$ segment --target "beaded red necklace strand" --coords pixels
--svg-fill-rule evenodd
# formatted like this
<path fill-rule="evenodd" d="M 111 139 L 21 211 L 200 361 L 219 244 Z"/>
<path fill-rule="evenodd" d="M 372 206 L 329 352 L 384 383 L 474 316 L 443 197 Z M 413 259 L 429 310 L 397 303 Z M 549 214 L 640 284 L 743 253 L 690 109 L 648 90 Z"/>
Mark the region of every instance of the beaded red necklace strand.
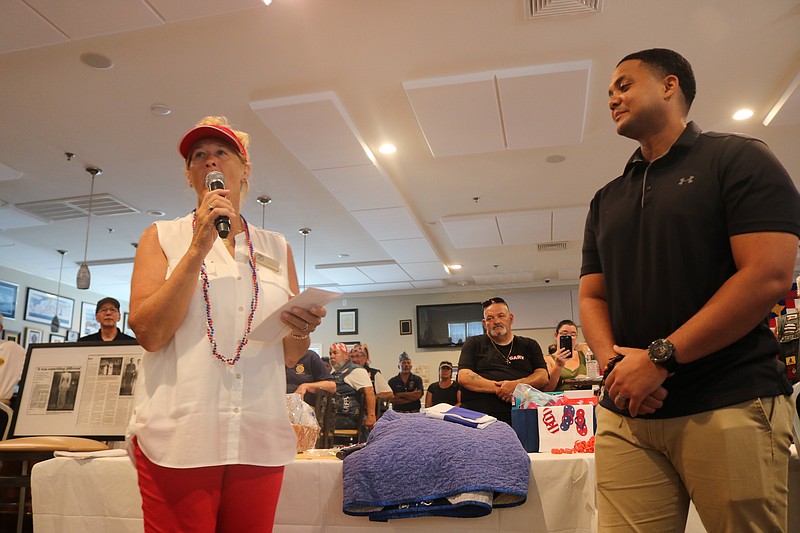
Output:
<path fill-rule="evenodd" d="M 219 360 L 227 364 L 232 366 L 239 360 L 242 350 L 248 343 L 253 320 L 258 305 L 259 289 L 255 259 L 254 250 L 250 236 L 249 226 L 243 216 L 241 216 L 244 226 L 244 230 L 249 253 L 249 264 L 252 272 L 253 290 L 253 297 L 251 298 L 250 311 L 247 321 L 244 333 L 237 346 L 236 352 L 233 358 L 226 357 L 218 352 L 218 346 L 215 337 L 209 294 L 209 281 L 207 273 L 205 259 L 202 264 L 201 273 L 202 285 L 206 311 L 207 335 L 211 345 L 213 355 Z M 196 218 L 196 209 L 193 213 L 192 229 L 194 229 Z"/>

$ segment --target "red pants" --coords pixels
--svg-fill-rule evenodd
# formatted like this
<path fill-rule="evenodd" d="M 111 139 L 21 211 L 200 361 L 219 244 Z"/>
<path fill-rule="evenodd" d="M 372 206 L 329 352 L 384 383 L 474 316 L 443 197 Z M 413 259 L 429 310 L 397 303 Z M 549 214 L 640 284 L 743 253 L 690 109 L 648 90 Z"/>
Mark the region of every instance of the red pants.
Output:
<path fill-rule="evenodd" d="M 136 462 L 144 519 L 145 533 L 263 533 L 272 531 L 283 475 L 284 467 L 266 467 L 247 465 L 231 465 L 182 469 L 162 467 L 149 461 L 134 440 Z"/>

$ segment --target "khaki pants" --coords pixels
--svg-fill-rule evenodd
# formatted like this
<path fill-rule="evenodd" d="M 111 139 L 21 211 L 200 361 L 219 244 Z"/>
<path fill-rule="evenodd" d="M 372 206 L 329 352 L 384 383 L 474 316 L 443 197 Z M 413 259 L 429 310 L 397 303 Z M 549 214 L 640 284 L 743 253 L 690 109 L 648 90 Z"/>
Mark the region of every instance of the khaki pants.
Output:
<path fill-rule="evenodd" d="M 759 399 L 695 415 L 668 419 L 650 420 L 625 417 L 603 408 L 597 410 L 596 468 L 600 532 L 674 533 L 684 531 L 691 497 L 707 532 L 784 532 L 787 519 L 788 465 L 792 418 L 795 414 L 788 396 Z"/>

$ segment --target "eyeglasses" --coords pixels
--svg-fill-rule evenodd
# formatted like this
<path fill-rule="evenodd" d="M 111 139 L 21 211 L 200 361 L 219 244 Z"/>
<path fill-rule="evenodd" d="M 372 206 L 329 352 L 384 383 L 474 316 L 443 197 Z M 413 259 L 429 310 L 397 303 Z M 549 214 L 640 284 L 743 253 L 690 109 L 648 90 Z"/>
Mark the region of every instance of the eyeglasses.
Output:
<path fill-rule="evenodd" d="M 498 304 L 503 304 L 507 305 L 507 304 L 504 299 L 503 299 L 499 297 L 493 297 L 482 302 L 481 304 L 483 309 L 484 309 L 493 304 L 500 303 Z"/>
<path fill-rule="evenodd" d="M 565 331 L 557 333 L 560 336 L 569 336 L 573 338 L 578 338 L 578 333 L 576 332 L 572 332 Z"/>
<path fill-rule="evenodd" d="M 104 314 L 109 312 L 116 313 L 120 311 L 117 308 L 113 307 L 105 307 L 100 309 L 99 309 L 96 314 Z"/>

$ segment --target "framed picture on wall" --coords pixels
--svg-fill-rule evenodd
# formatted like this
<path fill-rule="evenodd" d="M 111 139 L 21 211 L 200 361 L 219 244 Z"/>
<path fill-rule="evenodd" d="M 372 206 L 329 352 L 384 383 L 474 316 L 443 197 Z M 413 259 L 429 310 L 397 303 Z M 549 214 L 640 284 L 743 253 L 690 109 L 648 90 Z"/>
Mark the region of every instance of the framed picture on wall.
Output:
<path fill-rule="evenodd" d="M 65 341 L 65 336 L 57 334 L 51 333 L 50 336 L 50 343 L 64 343 Z"/>
<path fill-rule="evenodd" d="M 400 335 L 412 335 L 412 322 L 410 318 L 405 320 L 400 320 L 399 323 L 400 331 Z"/>
<path fill-rule="evenodd" d="M 128 312 L 124 312 L 123 316 L 122 327 L 122 332 L 133 337 L 135 337 L 135 333 L 130 328 L 128 324 L 129 313 Z"/>
<path fill-rule="evenodd" d="M 84 336 L 96 333 L 100 330 L 100 325 L 96 318 L 96 303 L 82 302 L 81 305 L 81 321 L 80 325 L 79 336 Z"/>
<path fill-rule="evenodd" d="M 26 327 L 25 330 L 25 347 L 28 347 L 33 344 L 38 344 L 43 342 L 43 330 L 38 328 Z"/>
<path fill-rule="evenodd" d="M 18 289 L 18 285 L 6 281 L 0 280 L 0 313 L 4 317 L 15 320 Z"/>
<path fill-rule="evenodd" d="M 74 330 L 68 330 L 66 336 L 66 341 L 69 342 L 75 342 L 78 340 L 79 336 L 78 332 Z"/>
<path fill-rule="evenodd" d="M 57 307 L 60 327 L 70 329 L 72 325 L 73 312 L 74 308 L 74 300 L 63 296 L 60 296 L 29 287 L 27 291 L 26 307 L 25 311 L 24 320 L 46 324 L 50 324 L 55 314 Z"/>
<path fill-rule="evenodd" d="M 358 309 L 339 309 L 337 312 L 337 334 L 339 335 L 358 334 Z"/>
<path fill-rule="evenodd" d="M 12 331 L 4 329 L 3 332 L 3 338 L 8 341 L 15 342 L 18 344 L 21 344 L 20 339 L 20 332 L 16 331 Z"/>

